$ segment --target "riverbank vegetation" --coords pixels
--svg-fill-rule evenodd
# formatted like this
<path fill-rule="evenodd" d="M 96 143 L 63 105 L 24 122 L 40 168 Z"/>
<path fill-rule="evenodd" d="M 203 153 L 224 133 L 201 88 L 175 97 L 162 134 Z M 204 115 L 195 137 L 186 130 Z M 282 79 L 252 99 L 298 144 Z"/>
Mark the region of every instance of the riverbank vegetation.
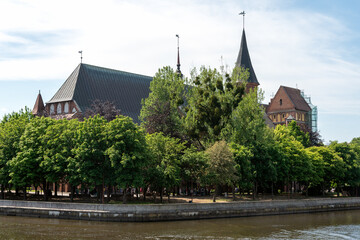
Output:
<path fill-rule="evenodd" d="M 96 193 L 100 202 L 106 203 L 105 196 L 117 195 L 117 190 L 122 189 L 122 202 L 127 203 L 129 196 L 140 195 L 145 202 L 147 198 L 159 198 L 163 203 L 163 196 L 200 195 L 213 194 L 213 202 L 220 194 L 231 192 L 233 196 L 246 194 L 254 199 L 258 198 L 259 193 L 273 196 L 286 194 L 323 195 L 333 191 L 339 195 L 358 196 L 360 184 L 360 138 L 354 138 L 350 143 L 333 141 L 327 146 L 322 144 L 318 134 L 301 129 L 294 121 L 286 125 L 279 125 L 274 129 L 267 127 L 264 118 L 264 110 L 261 104 L 262 92 L 256 89 L 245 92 L 245 83 L 249 73 L 242 68 L 235 68 L 231 74 L 204 67 L 198 71 L 194 70 L 190 79 L 182 78 L 168 66 L 158 70 L 150 86 L 150 96 L 143 100 L 140 116 L 141 125 L 135 124 L 131 118 L 120 115 L 105 118 L 94 111 L 83 119 L 59 120 L 43 117 L 35 117 L 26 109 L 5 116 L 0 124 L 0 172 L 1 198 L 5 197 L 7 190 L 22 190 L 26 199 L 26 190 L 31 186 L 43 189 L 45 201 L 51 197 L 50 185 L 55 184 L 53 191 L 57 192 L 56 186 L 61 183 L 71 184 L 71 200 L 77 192 L 88 195 Z M 116 115 L 120 111 L 113 111 Z"/>

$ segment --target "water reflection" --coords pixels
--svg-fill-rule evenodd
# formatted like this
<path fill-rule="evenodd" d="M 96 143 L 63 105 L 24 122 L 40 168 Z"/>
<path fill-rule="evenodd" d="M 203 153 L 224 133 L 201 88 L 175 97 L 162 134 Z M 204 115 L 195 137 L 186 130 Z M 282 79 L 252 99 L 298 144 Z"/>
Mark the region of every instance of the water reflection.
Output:
<path fill-rule="evenodd" d="M 31 218 L 0 216 L 0 239 L 358 239 L 360 235 L 360 210 L 349 211 L 322 213 L 289 215 L 275 216 L 220 219 L 193 221 L 159 222 L 153 223 L 123 223 L 82 221 L 51 219 L 45 219 Z"/>

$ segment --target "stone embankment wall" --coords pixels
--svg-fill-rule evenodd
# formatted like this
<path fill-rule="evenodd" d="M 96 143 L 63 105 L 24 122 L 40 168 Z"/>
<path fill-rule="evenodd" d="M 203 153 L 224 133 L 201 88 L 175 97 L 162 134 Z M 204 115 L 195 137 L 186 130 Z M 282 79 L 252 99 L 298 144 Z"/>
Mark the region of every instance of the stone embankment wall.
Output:
<path fill-rule="evenodd" d="M 93 204 L 71 203 L 23 201 L 0 200 L 0 215 L 17 216 L 24 216 L 83 220 L 133 222 L 181 220 L 217 218 L 256 216 L 303 213 L 356 209 L 360 209 L 360 198 L 328 198 L 324 199 L 286 200 L 237 202 L 221 203 L 205 203 L 199 204 L 195 203 L 177 204 L 160 204 L 138 205 Z"/>

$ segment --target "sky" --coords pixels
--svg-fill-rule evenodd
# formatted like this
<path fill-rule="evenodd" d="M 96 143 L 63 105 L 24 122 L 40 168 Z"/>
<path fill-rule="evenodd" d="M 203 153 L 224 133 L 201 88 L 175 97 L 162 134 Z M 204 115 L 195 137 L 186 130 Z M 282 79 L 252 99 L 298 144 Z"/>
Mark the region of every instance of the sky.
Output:
<path fill-rule="evenodd" d="M 175 35 L 179 33 L 181 67 L 182 73 L 189 78 L 191 69 L 203 66 L 217 68 L 224 65 L 231 69 L 234 65 L 239 51 L 243 22 L 239 12 L 245 11 L 245 29 L 251 60 L 261 88 L 265 93 L 264 103 L 268 103 L 280 85 L 299 88 L 311 97 L 312 103 L 318 107 L 318 128 L 322 137 L 326 143 L 336 140 L 344 142 L 360 136 L 360 24 L 360 1 L 354 0 L 217 0 L 186 0 L 178 1 L 158 0 L 150 1 L 104 0 L 100 1 L 88 0 L 0 0 L 0 116 L 26 107 L 33 108 L 39 89 L 45 102 L 49 101 L 63 83 L 80 62 L 79 50 L 83 50 L 83 63 L 151 76 L 164 66 L 171 66 L 176 69 L 177 53 L 177 39 Z"/>

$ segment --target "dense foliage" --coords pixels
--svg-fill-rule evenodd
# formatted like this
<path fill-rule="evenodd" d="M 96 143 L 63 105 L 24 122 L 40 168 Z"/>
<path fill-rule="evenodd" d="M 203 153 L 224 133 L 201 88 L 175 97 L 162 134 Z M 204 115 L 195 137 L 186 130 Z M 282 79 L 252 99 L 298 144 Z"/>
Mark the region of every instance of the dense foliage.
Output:
<path fill-rule="evenodd" d="M 243 69 L 236 69 L 230 74 L 221 74 L 215 69 L 201 68 L 199 73 L 194 73 L 189 85 L 169 67 L 165 67 L 156 74 L 150 88 L 151 92 L 148 98 L 143 100 L 141 114 L 142 123 L 141 127 L 133 123 L 132 119 L 118 114 L 110 104 L 106 104 L 106 111 L 111 113 L 108 118 L 95 114 L 101 112 L 105 104 L 99 104 L 99 110 L 81 120 L 58 120 L 42 117 L 33 117 L 28 108 L 5 116 L 0 124 L 0 175 L 1 197 L 4 198 L 6 189 L 25 189 L 31 186 L 42 188 L 46 201 L 51 184 L 70 183 L 73 198 L 76 189 L 86 193 L 97 192 L 99 201 L 104 202 L 104 191 L 110 192 L 115 189 L 123 188 L 123 199 L 125 203 L 131 189 L 142 193 L 145 199 L 146 193 L 163 198 L 164 193 L 169 199 L 171 194 L 207 194 L 214 192 L 214 201 L 217 194 L 236 190 L 242 195 L 246 193 L 251 194 L 254 198 L 261 193 L 281 194 L 286 193 L 321 194 L 334 193 L 352 196 L 358 195 L 360 187 L 360 138 L 355 138 L 349 143 L 332 142 L 329 146 L 314 143 L 309 133 L 303 132 L 295 121 L 272 129 L 267 126 L 264 119 L 265 113 L 261 104 L 262 92 L 256 89 L 246 93 L 244 81 L 248 75 Z"/>

